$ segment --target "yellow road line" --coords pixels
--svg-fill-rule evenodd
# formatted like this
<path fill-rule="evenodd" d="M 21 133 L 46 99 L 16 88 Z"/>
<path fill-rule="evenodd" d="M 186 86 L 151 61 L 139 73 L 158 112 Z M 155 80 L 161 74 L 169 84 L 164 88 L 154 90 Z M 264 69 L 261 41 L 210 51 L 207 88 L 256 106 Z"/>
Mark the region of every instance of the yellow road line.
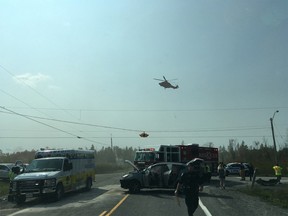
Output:
<path fill-rule="evenodd" d="M 103 212 L 98 216 L 104 216 L 105 215 L 107 211 L 105 211 Z"/>
<path fill-rule="evenodd" d="M 106 216 L 110 216 L 122 203 L 126 200 L 129 195 L 128 193 L 122 200 L 120 200 L 118 204 L 107 214 L 106 215 Z"/>

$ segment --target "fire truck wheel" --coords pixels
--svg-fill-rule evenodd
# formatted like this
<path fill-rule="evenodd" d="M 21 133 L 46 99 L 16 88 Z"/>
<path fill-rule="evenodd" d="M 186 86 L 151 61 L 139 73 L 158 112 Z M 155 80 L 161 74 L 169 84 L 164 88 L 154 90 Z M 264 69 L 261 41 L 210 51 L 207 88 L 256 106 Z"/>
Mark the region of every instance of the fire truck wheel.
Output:
<path fill-rule="evenodd" d="M 129 192 L 132 193 L 136 193 L 140 191 L 141 187 L 139 182 L 137 181 L 132 181 L 130 184 L 129 188 Z"/>
<path fill-rule="evenodd" d="M 55 200 L 58 201 L 62 199 L 60 198 L 62 198 L 64 193 L 64 189 L 62 184 L 58 184 L 56 188 L 55 196 Z"/>

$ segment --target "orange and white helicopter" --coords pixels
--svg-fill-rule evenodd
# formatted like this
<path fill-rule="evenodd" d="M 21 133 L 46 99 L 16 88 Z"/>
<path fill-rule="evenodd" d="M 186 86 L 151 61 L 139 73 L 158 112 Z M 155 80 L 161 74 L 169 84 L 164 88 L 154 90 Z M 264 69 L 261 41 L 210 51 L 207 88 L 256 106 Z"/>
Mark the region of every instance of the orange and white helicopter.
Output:
<path fill-rule="evenodd" d="M 176 89 L 180 87 L 177 85 L 175 85 L 175 86 L 170 83 L 165 77 L 166 76 L 163 76 L 164 80 L 160 79 L 158 79 L 154 78 L 154 80 L 162 81 L 158 84 L 161 86 L 165 88 L 165 89 L 168 88 Z M 177 79 L 172 79 L 175 80 Z"/>

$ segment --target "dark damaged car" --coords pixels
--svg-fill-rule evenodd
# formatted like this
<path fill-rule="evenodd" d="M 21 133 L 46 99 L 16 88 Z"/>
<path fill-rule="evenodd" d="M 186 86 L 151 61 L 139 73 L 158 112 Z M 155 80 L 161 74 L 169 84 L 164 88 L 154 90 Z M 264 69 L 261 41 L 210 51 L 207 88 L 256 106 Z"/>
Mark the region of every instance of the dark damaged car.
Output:
<path fill-rule="evenodd" d="M 129 161 L 125 161 L 133 166 L 134 170 L 123 176 L 120 180 L 121 187 L 124 189 L 129 189 L 129 193 L 135 193 L 139 192 L 142 188 L 151 188 L 149 189 L 155 188 L 172 189 L 176 188 L 181 173 L 185 170 L 186 166 L 185 164 L 172 162 L 165 162 L 154 164 L 143 170 L 139 170 L 133 163 Z"/>

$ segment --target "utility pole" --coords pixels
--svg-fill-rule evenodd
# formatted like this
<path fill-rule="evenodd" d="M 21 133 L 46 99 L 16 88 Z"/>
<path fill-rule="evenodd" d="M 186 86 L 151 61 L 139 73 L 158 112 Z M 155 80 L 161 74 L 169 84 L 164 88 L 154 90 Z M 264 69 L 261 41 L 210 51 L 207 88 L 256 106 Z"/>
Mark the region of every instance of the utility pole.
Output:
<path fill-rule="evenodd" d="M 273 122 L 275 114 L 279 112 L 279 110 L 276 110 L 274 113 L 272 118 L 270 118 L 271 125 L 272 135 L 274 147 L 275 164 L 278 164 L 277 153 L 276 143 L 275 139 L 274 130 Z"/>
<path fill-rule="evenodd" d="M 113 151 L 113 144 L 112 133 L 111 136 L 110 140 L 111 144 L 111 148 Z"/>

